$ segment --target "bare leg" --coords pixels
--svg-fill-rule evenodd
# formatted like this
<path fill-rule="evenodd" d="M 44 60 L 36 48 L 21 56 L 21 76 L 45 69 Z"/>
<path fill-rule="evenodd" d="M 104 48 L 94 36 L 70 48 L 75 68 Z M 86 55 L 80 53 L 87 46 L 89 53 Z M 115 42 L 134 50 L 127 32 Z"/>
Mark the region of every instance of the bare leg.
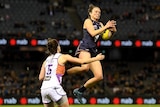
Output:
<path fill-rule="evenodd" d="M 102 68 L 100 61 L 96 61 L 91 63 L 90 64 L 90 68 L 94 75 L 94 77 L 88 80 L 84 85 L 84 87 L 88 88 L 94 85 L 98 82 L 103 79 L 103 75 Z"/>
<path fill-rule="evenodd" d="M 67 70 L 68 75 L 69 74 L 71 74 L 82 73 L 80 72 L 86 71 L 87 68 L 84 66 L 76 66 L 74 67 L 73 67 Z"/>
<path fill-rule="evenodd" d="M 63 96 L 58 102 L 57 101 L 58 107 L 69 107 L 69 104 L 67 96 Z"/>
<path fill-rule="evenodd" d="M 87 88 L 92 86 L 99 81 L 103 79 L 103 75 L 101 63 L 100 61 L 97 61 L 87 64 L 87 67 L 89 67 L 88 70 L 90 69 L 93 73 L 94 75 L 94 77 L 88 80 L 84 85 L 85 88 Z M 79 58 L 90 58 L 91 57 L 89 52 L 83 51 L 82 51 L 79 56 Z M 86 66 L 86 65 L 82 65 L 82 68 Z"/>
<path fill-rule="evenodd" d="M 93 72 L 94 76 L 94 77 L 88 80 L 82 87 L 74 89 L 73 92 L 74 96 L 76 96 L 79 102 L 82 103 L 83 103 L 82 98 L 83 93 L 86 89 L 87 88 L 91 87 L 101 80 L 103 79 L 103 75 L 102 68 L 100 61 L 96 61 L 89 64 L 89 66 L 91 71 Z M 88 53 L 85 53 L 82 55 L 86 57 Z"/>
<path fill-rule="evenodd" d="M 59 107 L 69 107 L 69 103 L 67 102 L 64 103 L 58 106 Z"/>
<path fill-rule="evenodd" d="M 42 104 L 45 106 L 43 107 L 54 107 L 54 103 L 52 101 L 51 103 L 46 104 Z"/>

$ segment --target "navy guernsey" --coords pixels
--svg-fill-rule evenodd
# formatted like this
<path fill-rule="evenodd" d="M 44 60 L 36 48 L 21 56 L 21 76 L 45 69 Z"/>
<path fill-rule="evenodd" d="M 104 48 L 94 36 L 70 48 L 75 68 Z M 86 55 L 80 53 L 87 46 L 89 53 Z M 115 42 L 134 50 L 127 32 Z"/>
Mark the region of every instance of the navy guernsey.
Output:
<path fill-rule="evenodd" d="M 97 54 L 97 47 L 96 49 L 97 45 L 96 47 L 97 43 L 98 40 L 100 35 L 95 35 L 97 36 L 92 37 L 87 30 L 88 29 L 83 29 L 83 37 L 81 42 L 78 47 L 76 51 L 76 56 L 81 50 L 85 50 L 90 52 L 91 54 L 91 56 L 96 56 Z M 101 28 L 100 22 L 97 22 L 92 20 L 93 25 L 95 30 L 99 29 L 100 28 Z"/>
<path fill-rule="evenodd" d="M 83 39 L 82 40 L 85 44 L 86 42 L 87 47 L 90 48 L 96 47 L 97 40 L 99 39 L 99 35 L 97 35 L 93 37 L 92 37 L 86 29 L 83 29 Z M 93 21 L 92 22 L 95 30 L 99 29 L 101 26 L 99 22 Z"/>

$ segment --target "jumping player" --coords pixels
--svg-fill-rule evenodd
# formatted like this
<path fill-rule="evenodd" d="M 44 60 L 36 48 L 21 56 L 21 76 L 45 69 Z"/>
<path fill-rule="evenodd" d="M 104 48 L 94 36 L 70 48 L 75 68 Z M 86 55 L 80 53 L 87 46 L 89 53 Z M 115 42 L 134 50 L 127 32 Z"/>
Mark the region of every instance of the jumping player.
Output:
<path fill-rule="evenodd" d="M 61 51 L 60 45 L 56 39 L 50 39 L 49 37 L 47 45 L 47 49 L 49 53 L 49 55 L 43 63 L 41 67 L 40 73 L 39 76 L 39 80 L 43 81 L 42 82 L 41 91 L 42 100 L 44 107 L 54 107 L 55 103 L 59 106 L 57 107 L 69 107 L 68 99 L 66 93 L 62 87 L 61 85 L 62 81 L 62 76 L 64 75 L 65 71 L 65 64 L 68 62 L 76 63 L 80 64 L 84 64 L 99 60 L 103 60 L 105 55 L 99 54 L 95 57 L 92 58 L 80 59 L 76 57 L 72 57 L 71 55 L 65 54 L 60 53 Z"/>
<path fill-rule="evenodd" d="M 76 55 L 78 55 L 80 59 L 84 59 L 94 57 L 98 54 L 96 45 L 98 40 L 101 35 L 106 29 L 110 29 L 112 32 L 116 32 L 116 21 L 112 20 L 111 21 L 109 20 L 104 26 L 101 21 L 100 23 L 99 21 L 101 14 L 101 9 L 98 7 L 92 4 L 89 5 L 88 13 L 88 17 L 89 18 L 85 19 L 83 26 L 83 38 L 76 51 Z M 87 71 L 90 69 L 93 73 L 94 77 L 88 80 L 82 87 L 74 89 L 73 93 L 78 99 L 81 104 L 82 102 L 82 98 L 81 100 L 84 91 L 88 88 L 94 85 L 99 81 L 103 79 L 102 66 L 99 60 L 88 64 L 84 64 L 80 67 L 72 67 L 72 68 L 67 70 L 67 73 L 70 74 L 77 73 L 83 71 Z"/>

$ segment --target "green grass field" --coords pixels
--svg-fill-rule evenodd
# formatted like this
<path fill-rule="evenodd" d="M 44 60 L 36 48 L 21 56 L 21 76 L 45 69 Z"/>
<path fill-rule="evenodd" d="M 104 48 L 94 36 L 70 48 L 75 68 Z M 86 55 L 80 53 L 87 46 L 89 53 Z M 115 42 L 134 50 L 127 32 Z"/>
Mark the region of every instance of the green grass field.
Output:
<path fill-rule="evenodd" d="M 70 105 L 70 107 L 83 107 L 81 106 L 86 107 L 160 107 L 160 105 L 156 104 L 158 105 Z M 43 107 L 43 105 L 1 105 L 1 107 Z"/>

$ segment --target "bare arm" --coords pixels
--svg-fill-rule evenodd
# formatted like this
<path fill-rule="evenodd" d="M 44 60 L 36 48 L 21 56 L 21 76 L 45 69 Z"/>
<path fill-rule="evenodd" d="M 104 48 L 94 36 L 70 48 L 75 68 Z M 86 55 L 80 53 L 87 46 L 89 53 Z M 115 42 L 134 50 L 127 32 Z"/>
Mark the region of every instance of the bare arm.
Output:
<path fill-rule="evenodd" d="M 40 74 L 39 75 L 39 79 L 40 81 L 44 79 L 45 75 L 45 61 L 44 61 L 41 67 Z"/>
<path fill-rule="evenodd" d="M 105 24 L 107 25 L 103 25 L 101 22 L 101 28 L 96 30 L 94 28 L 92 21 L 90 19 L 86 19 L 84 23 L 83 28 L 87 29 L 87 30 L 93 37 L 97 35 L 97 34 L 101 34 L 105 29 L 114 27 L 116 24 L 116 22 L 112 20 L 113 21 L 109 21 Z"/>
<path fill-rule="evenodd" d="M 90 63 L 95 61 L 102 60 L 106 57 L 105 56 L 101 54 L 98 54 L 96 57 L 84 59 L 80 59 L 76 57 L 72 57 L 71 55 L 66 54 L 64 55 L 60 58 L 66 59 L 62 61 L 67 62 L 68 61 L 69 62 L 81 64 L 85 64 Z"/>

